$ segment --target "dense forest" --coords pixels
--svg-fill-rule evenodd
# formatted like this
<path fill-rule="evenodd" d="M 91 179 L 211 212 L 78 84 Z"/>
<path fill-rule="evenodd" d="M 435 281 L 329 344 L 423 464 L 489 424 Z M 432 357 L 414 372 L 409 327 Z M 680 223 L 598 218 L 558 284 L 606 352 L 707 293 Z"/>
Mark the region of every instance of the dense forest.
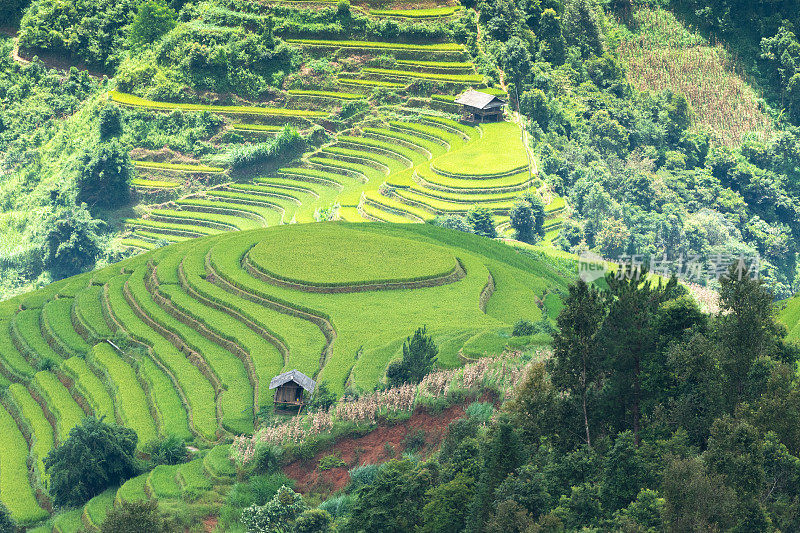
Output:
<path fill-rule="evenodd" d="M 0 533 L 37 525 L 42 531 L 525 532 L 800 532 L 800 345 L 800 74 L 800 5 L 794 0 L 462 0 L 457 2 L 190 0 L 9 0 L 0 7 L 0 418 L 0 443 L 19 451 L 0 460 Z M 274 413 L 269 378 L 296 366 L 318 381 L 312 397 L 295 418 Z M 508 103 L 504 121 L 472 123 L 454 100 L 472 87 Z M 588 253 L 614 264 L 595 281 L 578 280 L 579 258 Z M 334 221 L 404 223 L 360 231 Z M 290 243 L 268 240 L 290 224 L 300 237 Z M 9 501 L 10 487 L 24 486 L 29 502 Z M 395 261 L 397 272 L 381 272 L 382 262 Z M 688 261 L 702 266 L 695 272 L 679 270 Z"/>

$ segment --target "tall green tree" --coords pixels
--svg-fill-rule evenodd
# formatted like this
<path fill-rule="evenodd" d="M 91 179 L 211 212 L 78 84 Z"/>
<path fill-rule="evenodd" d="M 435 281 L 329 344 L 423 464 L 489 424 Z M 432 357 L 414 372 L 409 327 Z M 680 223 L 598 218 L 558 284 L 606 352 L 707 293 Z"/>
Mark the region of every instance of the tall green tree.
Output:
<path fill-rule="evenodd" d="M 109 487 L 117 486 L 137 473 L 137 463 L 134 455 L 138 439 L 136 433 L 131 429 L 115 425 L 110 425 L 89 416 L 82 423 L 70 430 L 69 437 L 59 446 L 53 449 L 44 460 L 45 469 L 50 478 L 50 492 L 56 506 L 79 506 Z"/>
<path fill-rule="evenodd" d="M 596 383 L 603 369 L 602 353 L 598 337 L 607 311 L 605 300 L 597 288 L 580 279 L 570 287 L 562 309 L 557 319 L 558 330 L 553 337 L 553 356 L 547 364 L 553 384 L 578 399 L 583 417 L 586 444 L 591 447 L 591 428 L 589 410 L 589 391 Z"/>
<path fill-rule="evenodd" d="M 90 208 L 112 208 L 125 205 L 130 201 L 130 181 L 135 172 L 128 150 L 118 140 L 114 139 L 108 142 L 102 142 L 85 152 L 78 161 L 78 169 L 79 173 L 77 178 L 78 202 L 86 203 Z"/>
<path fill-rule="evenodd" d="M 432 337 L 427 334 L 427 330 L 424 326 L 417 329 L 413 336 L 407 338 L 404 342 L 402 349 L 402 360 L 393 362 L 387 369 L 387 377 L 390 385 L 399 385 L 405 383 L 419 383 L 432 369 L 437 359 L 438 349 Z"/>
<path fill-rule="evenodd" d="M 101 251 L 101 244 L 98 234 L 104 224 L 101 220 L 93 219 L 84 205 L 77 208 L 60 207 L 42 222 L 36 238 L 41 241 L 45 268 L 49 270 L 53 279 L 60 279 L 81 273 L 90 268 L 94 265 Z"/>
<path fill-rule="evenodd" d="M 776 310 L 773 304 L 773 296 L 765 285 L 763 280 L 751 278 L 748 266 L 740 262 L 731 265 L 727 274 L 720 279 L 719 302 L 721 313 L 717 327 L 718 336 L 723 350 L 721 368 L 730 384 L 728 388 L 728 409 L 732 414 L 740 401 L 746 398 L 749 377 L 754 366 L 759 358 L 784 352 L 779 349 L 783 344 L 784 329 L 776 322 Z"/>
<path fill-rule="evenodd" d="M 663 366 L 660 361 L 654 361 L 658 354 L 658 313 L 660 306 L 672 296 L 677 286 L 677 279 L 673 278 L 665 284 L 654 285 L 651 281 L 646 281 L 647 272 L 646 268 L 638 269 L 629 265 L 622 265 L 617 273 L 606 274 L 610 301 L 608 312 L 601 333 L 606 365 L 609 371 L 607 389 L 611 396 L 612 405 L 618 407 L 623 418 L 630 420 L 636 446 L 641 442 L 642 403 L 648 390 L 642 388 L 649 369 Z M 617 421 L 611 420 L 612 425 Z"/>

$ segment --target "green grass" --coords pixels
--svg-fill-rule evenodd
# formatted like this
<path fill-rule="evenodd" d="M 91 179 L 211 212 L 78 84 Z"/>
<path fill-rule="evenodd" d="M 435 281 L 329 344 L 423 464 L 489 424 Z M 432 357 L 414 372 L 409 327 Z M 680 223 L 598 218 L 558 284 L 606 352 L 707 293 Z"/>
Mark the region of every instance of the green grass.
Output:
<path fill-rule="evenodd" d="M 73 298 L 58 298 L 60 299 L 52 300 L 45 305 L 42 311 L 42 320 L 44 328 L 60 343 L 65 351 L 71 354 L 78 355 L 85 355 L 90 348 L 89 344 L 75 331 L 71 318 L 73 302 Z"/>
<path fill-rule="evenodd" d="M 21 524 L 32 524 L 47 517 L 48 513 L 39 506 L 29 482 L 26 462 L 28 455 L 27 443 L 12 417 L 4 408 L 0 405 L 0 445 L 2 449 L 0 456 L 0 492 L 3 502 L 11 514 L 12 518 Z"/>
<path fill-rule="evenodd" d="M 413 66 L 425 68 L 462 70 L 471 69 L 474 67 L 473 63 L 467 62 L 445 62 L 429 61 L 407 60 L 397 60 L 397 64 L 407 66 Z"/>
<path fill-rule="evenodd" d="M 361 72 L 383 76 L 404 78 L 423 79 L 443 82 L 446 83 L 471 84 L 479 84 L 483 82 L 483 76 L 476 74 L 442 74 L 436 73 L 393 69 L 371 68 L 364 68 Z"/>
<path fill-rule="evenodd" d="M 149 219 L 125 219 L 125 224 L 129 226 L 147 228 L 154 230 L 162 230 L 166 232 L 188 232 L 199 236 L 216 234 L 222 231 L 218 229 L 188 224 L 181 224 Z"/>
<path fill-rule="evenodd" d="M 59 513 L 53 520 L 53 527 L 52 531 L 55 533 L 79 533 L 83 528 L 83 524 L 81 520 L 82 509 L 75 509 L 68 511 Z"/>
<path fill-rule="evenodd" d="M 800 297 L 797 296 L 786 301 L 779 314 L 779 318 L 787 327 L 789 340 L 800 342 Z"/>
<path fill-rule="evenodd" d="M 124 239 L 121 239 L 120 244 L 126 246 L 133 248 L 139 248 L 145 250 L 152 250 L 158 247 L 156 244 L 150 241 L 136 238 L 128 238 Z"/>
<path fill-rule="evenodd" d="M 255 195 L 237 191 L 219 190 L 210 190 L 206 192 L 206 195 L 225 199 L 240 200 L 247 202 L 254 202 L 269 205 L 280 205 L 281 202 L 292 201 L 300 202 L 300 198 L 308 194 L 296 191 L 276 187 L 260 186 L 252 186 L 251 191 L 256 191 Z"/>
<path fill-rule="evenodd" d="M 108 381 L 115 393 L 115 400 L 123 423 L 135 431 L 139 438 L 139 447 L 157 438 L 158 434 L 150 412 L 146 395 L 139 382 L 134 371 L 116 352 L 110 345 L 103 343 L 95 346 L 91 353 L 91 361 L 106 374 Z"/>
<path fill-rule="evenodd" d="M 208 475 L 215 479 L 224 479 L 233 477 L 236 473 L 236 469 L 234 464 L 230 459 L 230 445 L 221 445 L 213 448 L 207 453 L 203 459 L 203 466 Z"/>
<path fill-rule="evenodd" d="M 158 416 L 160 435 L 165 436 L 172 435 L 187 439 L 192 437 L 188 427 L 188 419 L 186 411 L 171 381 L 161 370 L 151 358 L 145 357 L 139 360 L 139 370 L 143 380 L 147 383 L 149 395 L 156 411 Z"/>
<path fill-rule="evenodd" d="M 149 499 L 144 489 L 146 483 L 150 473 L 148 472 L 127 480 L 118 490 L 115 497 L 115 502 L 118 504 L 124 501 L 132 502 Z"/>
<path fill-rule="evenodd" d="M 365 95 L 359 94 L 328 91 L 310 90 L 288 90 L 287 93 L 293 96 L 299 96 L 322 97 L 344 100 L 356 100 L 363 99 Z"/>
<path fill-rule="evenodd" d="M 18 313 L 15 318 L 15 327 L 25 345 L 33 352 L 26 355 L 38 361 L 48 360 L 58 362 L 62 360 L 62 357 L 52 349 L 42 335 L 41 326 L 41 309 L 27 309 Z"/>
<path fill-rule="evenodd" d="M 81 423 L 85 414 L 69 392 L 53 373 L 45 371 L 40 371 L 35 376 L 32 383 L 45 402 L 56 420 L 58 442 L 64 442 L 67 438 L 71 429 Z"/>
<path fill-rule="evenodd" d="M 179 498 L 181 494 L 181 488 L 177 481 L 176 476 L 178 465 L 159 465 L 152 470 L 147 480 L 146 485 L 150 492 L 153 496 L 160 499 L 169 498 Z"/>
<path fill-rule="evenodd" d="M 283 130 L 284 126 L 267 125 L 257 124 L 236 123 L 232 123 L 231 126 L 234 130 L 245 131 L 268 132 L 273 132 L 277 133 Z"/>
<path fill-rule="evenodd" d="M 109 91 L 109 98 L 117 103 L 128 106 L 160 110 L 205 111 L 223 114 L 266 115 L 305 117 L 318 117 L 327 116 L 328 113 L 316 111 L 252 106 L 229 106 L 194 104 L 153 101 L 116 91 Z"/>
<path fill-rule="evenodd" d="M 413 9 L 371 9 L 370 14 L 375 15 L 406 18 L 433 18 L 450 16 L 464 9 L 460 5 L 458 6 L 446 6 L 433 8 Z"/>
<path fill-rule="evenodd" d="M 401 50 L 408 50 L 434 52 L 458 52 L 463 50 L 463 46 L 459 44 L 455 43 L 427 44 L 429 45 L 383 42 L 347 40 L 326 40 L 304 39 L 286 39 L 290 43 L 311 46 L 317 46 L 347 48 L 378 49 Z"/>
<path fill-rule="evenodd" d="M 219 210 L 229 210 L 234 213 L 239 212 L 249 213 L 257 216 L 264 222 L 261 224 L 255 223 L 254 226 L 263 225 L 274 225 L 280 223 L 281 214 L 278 209 L 266 205 L 262 206 L 251 205 L 244 203 L 236 203 L 233 201 L 224 201 L 195 198 L 187 198 L 176 201 L 176 203 L 181 206 L 187 208 L 197 207 L 204 208 L 209 208 Z M 242 226 L 241 229 L 245 229 L 252 226 Z"/>
<path fill-rule="evenodd" d="M 35 457 L 39 475 L 45 478 L 45 472 L 43 461 L 54 445 L 54 439 L 53 428 L 45 416 L 44 412 L 39 404 L 25 387 L 15 382 L 8 389 L 11 399 L 30 428 L 34 441 L 32 445 L 32 453 Z"/>
<path fill-rule="evenodd" d="M 73 357 L 62 363 L 62 370 L 74 380 L 75 386 L 80 394 L 88 401 L 89 405 L 92 409 L 94 415 L 97 419 L 104 417 L 109 421 L 115 421 L 115 417 L 114 402 L 100 379 L 92 371 L 83 358 L 77 357 Z"/>
<path fill-rule="evenodd" d="M 111 488 L 98 495 L 93 498 L 85 505 L 83 515 L 92 526 L 99 529 L 100 524 L 104 521 L 107 514 L 113 507 L 116 494 L 118 488 Z"/>
<path fill-rule="evenodd" d="M 436 125 L 413 122 L 407 122 L 393 121 L 389 123 L 391 127 L 416 135 L 427 136 L 440 140 L 450 145 L 450 150 L 461 148 L 464 144 L 464 138 L 459 134 L 454 133 Z"/>
<path fill-rule="evenodd" d="M 135 187 L 153 188 L 160 189 L 178 188 L 181 184 L 177 182 L 159 180 L 155 180 L 139 178 L 132 178 L 131 181 L 131 185 Z"/>
<path fill-rule="evenodd" d="M 376 80 L 368 80 L 345 77 L 341 77 L 337 79 L 339 83 L 345 85 L 372 87 L 381 87 L 397 89 L 405 88 L 405 84 Z"/>
<path fill-rule="evenodd" d="M 460 176 L 490 176 L 517 170 L 528 167 L 527 155 L 521 139 L 521 131 L 516 124 L 508 122 L 485 123 L 480 126 L 484 133 L 483 137 L 472 143 L 468 149 L 461 151 L 454 151 L 438 159 L 434 164 L 435 168 L 445 173 Z"/>
<path fill-rule="evenodd" d="M 375 219 L 382 222 L 393 223 L 406 223 L 413 222 L 412 219 L 404 215 L 392 211 L 386 210 L 381 206 L 377 206 L 369 204 L 365 204 L 361 208 L 364 214 Z"/>
<path fill-rule="evenodd" d="M 22 356 L 13 343 L 10 333 L 11 321 L 5 320 L 0 320 L 0 363 L 7 371 L 23 380 L 32 377 L 36 372 L 29 362 Z"/>
<path fill-rule="evenodd" d="M 102 287 L 98 286 L 92 286 L 78 293 L 75 299 L 75 312 L 78 320 L 94 334 L 97 338 L 111 338 L 113 334 L 106 321 L 102 311 L 101 299 Z"/>
<path fill-rule="evenodd" d="M 150 346 L 154 355 L 171 373 L 183 392 L 191 410 L 193 426 L 202 437 L 214 440 L 217 428 L 215 395 L 212 386 L 192 363 L 169 342 L 146 324 L 136 315 L 123 296 L 123 286 L 128 276 L 119 276 L 109 281 L 109 302 L 113 313 L 128 333 L 136 339 Z"/>
<path fill-rule="evenodd" d="M 212 489 L 212 484 L 209 480 L 205 472 L 202 459 L 196 459 L 187 463 L 180 465 L 177 470 L 176 476 L 181 487 L 185 491 L 189 490 L 194 491 L 204 491 Z"/>
<path fill-rule="evenodd" d="M 500 177 L 487 178 L 478 176 L 475 180 L 468 177 L 451 177 L 442 175 L 429 168 L 421 166 L 416 169 L 419 176 L 426 181 L 432 184 L 453 189 L 458 192 L 469 193 L 470 190 L 489 189 L 487 190 L 512 187 L 516 189 L 521 189 L 528 188 L 531 180 L 531 176 L 529 170 L 524 170 L 518 173 Z"/>
<path fill-rule="evenodd" d="M 213 229 L 222 229 L 226 227 L 229 230 L 240 230 L 256 228 L 263 225 L 254 220 L 230 215 L 195 211 L 168 209 L 154 209 L 150 211 L 150 216 L 169 219 L 170 221 L 179 220 L 186 220 L 188 224 L 196 223 L 201 226 L 205 223 L 210 224 Z"/>
<path fill-rule="evenodd" d="M 180 164 L 160 162 L 140 161 L 133 161 L 134 165 L 138 168 L 153 169 L 176 171 L 194 172 L 201 173 L 214 173 L 223 172 L 225 168 L 204 165 Z M 169 182 L 161 182 L 164 183 L 171 183 Z"/>
<path fill-rule="evenodd" d="M 444 249 L 436 248 L 404 239 L 387 237 L 367 233 L 361 234 L 329 224 L 320 227 L 302 226 L 293 232 L 294 236 L 302 242 L 323 238 L 329 247 L 328 252 L 320 257 L 317 247 L 297 247 L 294 240 L 285 239 L 277 232 L 261 241 L 251 250 L 249 257 L 253 264 L 274 277 L 282 280 L 321 287 L 335 287 L 366 284 L 395 283 L 436 278 L 452 272 L 455 267 L 455 258 Z M 351 245 L 357 239 L 359 252 L 354 254 Z M 375 257 L 382 257 L 381 261 L 376 261 Z"/>

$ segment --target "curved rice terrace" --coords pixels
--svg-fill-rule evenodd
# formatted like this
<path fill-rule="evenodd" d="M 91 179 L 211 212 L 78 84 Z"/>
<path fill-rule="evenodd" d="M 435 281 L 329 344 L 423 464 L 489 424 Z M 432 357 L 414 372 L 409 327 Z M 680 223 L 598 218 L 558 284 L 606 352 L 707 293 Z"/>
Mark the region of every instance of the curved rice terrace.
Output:
<path fill-rule="evenodd" d="M 509 247 L 468 234 L 425 225 L 323 223 L 289 225 L 216 235 L 163 247 L 96 271 L 54 283 L 46 288 L 0 304 L 0 376 L 11 387 L 0 408 L 1 436 L 7 453 L 2 454 L 0 476 L 4 502 L 21 522 L 31 523 L 46 517 L 46 500 L 34 490 L 44 485 L 42 460 L 86 415 L 103 416 L 135 430 L 140 447 L 160 436 L 178 435 L 204 445 L 235 435 L 252 433 L 258 426 L 257 413 L 271 406 L 270 378 L 283 371 L 298 369 L 340 393 L 350 384 L 368 391 L 381 379 L 389 362 L 399 356 L 403 339 L 420 324 L 426 324 L 441 348 L 438 365 L 447 368 L 459 366 L 462 356 L 475 357 L 500 350 L 508 343 L 510 327 L 517 319 L 538 320 L 548 315 L 547 294 L 564 289 L 568 279 L 554 265 L 517 254 Z M 98 524 L 115 499 L 179 496 L 186 484 L 207 484 L 208 470 L 202 460 L 174 467 L 163 467 L 90 500 L 78 518 L 85 524 Z M 78 520 L 67 513 L 59 520 Z"/>

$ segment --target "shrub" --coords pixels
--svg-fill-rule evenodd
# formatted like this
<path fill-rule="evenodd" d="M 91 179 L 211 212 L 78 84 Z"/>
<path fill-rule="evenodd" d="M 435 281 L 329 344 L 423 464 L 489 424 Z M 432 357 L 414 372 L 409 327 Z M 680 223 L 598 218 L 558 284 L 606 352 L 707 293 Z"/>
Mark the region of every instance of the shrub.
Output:
<path fill-rule="evenodd" d="M 113 104 L 108 104 L 100 111 L 99 124 L 100 140 L 105 141 L 118 136 L 122 133 L 121 113 L 119 107 Z"/>
<path fill-rule="evenodd" d="M 325 456 L 319 461 L 318 468 L 323 471 L 341 467 L 345 466 L 344 462 L 339 456 L 330 454 Z"/>
<path fill-rule="evenodd" d="M 337 398 L 336 394 L 329 389 L 327 382 L 322 382 L 317 385 L 309 405 L 310 409 L 323 410 L 327 410 L 336 402 Z"/>
<path fill-rule="evenodd" d="M 162 36 L 174 28 L 177 24 L 177 13 L 162 0 L 149 0 L 139 5 L 138 11 L 130 28 L 130 40 L 132 44 L 141 46 L 155 42 Z"/>
<path fill-rule="evenodd" d="M 321 503 L 318 507 L 318 509 L 323 510 L 329 513 L 338 521 L 350 514 L 351 509 L 356 498 L 353 494 L 341 494 L 341 495 L 330 498 Z"/>
<path fill-rule="evenodd" d="M 0 533 L 13 533 L 17 530 L 16 525 L 10 514 L 8 510 L 2 502 L 0 502 Z"/>
<path fill-rule="evenodd" d="M 469 418 L 481 423 L 484 423 L 489 421 L 494 412 L 494 405 L 490 402 L 473 402 L 466 408 L 466 413 Z"/>
<path fill-rule="evenodd" d="M 333 531 L 333 517 L 327 511 L 319 509 L 311 509 L 303 512 L 297 519 L 294 526 L 294 533 L 327 533 Z"/>
<path fill-rule="evenodd" d="M 515 324 L 512 331 L 512 336 L 528 336 L 534 334 L 536 331 L 536 327 L 533 323 L 529 321 L 524 319 L 519 319 Z"/>
<path fill-rule="evenodd" d="M 130 198 L 130 182 L 135 171 L 127 149 L 114 139 L 100 144 L 85 151 L 77 161 L 78 171 L 77 183 L 78 193 L 77 202 L 85 202 L 90 207 L 115 207 L 126 204 Z M 106 124 L 107 127 L 113 128 L 113 124 Z"/>
<path fill-rule="evenodd" d="M 404 340 L 402 360 L 391 363 L 387 369 L 387 379 L 390 385 L 399 385 L 405 383 L 419 383 L 432 369 L 437 357 L 438 349 L 431 336 L 427 336 L 427 328 L 423 327 L 416 330 L 413 336 Z"/>
<path fill-rule="evenodd" d="M 377 464 L 365 464 L 349 470 L 350 482 L 353 489 L 363 486 L 370 485 L 374 480 L 380 470 L 381 466 Z"/>
<path fill-rule="evenodd" d="M 272 499 L 265 506 L 252 506 L 245 509 L 242 513 L 242 522 L 248 530 L 257 532 L 266 531 L 285 530 L 289 528 L 294 521 L 307 507 L 301 496 L 288 487 L 284 485 L 278 491 Z"/>
<path fill-rule="evenodd" d="M 423 429 L 418 429 L 415 431 L 410 433 L 406 436 L 402 442 L 405 452 L 416 452 L 425 445 L 425 438 L 426 434 Z"/>
<path fill-rule="evenodd" d="M 182 463 L 186 461 L 188 457 L 188 453 L 184 439 L 176 436 L 169 436 L 163 439 L 151 441 L 144 446 L 142 451 L 146 454 L 150 455 L 151 461 L 154 465 L 174 465 Z"/>
<path fill-rule="evenodd" d="M 127 533 L 167 533 L 174 530 L 167 522 L 158 509 L 158 502 L 154 500 L 147 500 L 131 501 L 123 500 L 119 507 L 112 508 L 108 513 L 100 529 L 101 533 L 115 533 L 123 531 Z"/>

